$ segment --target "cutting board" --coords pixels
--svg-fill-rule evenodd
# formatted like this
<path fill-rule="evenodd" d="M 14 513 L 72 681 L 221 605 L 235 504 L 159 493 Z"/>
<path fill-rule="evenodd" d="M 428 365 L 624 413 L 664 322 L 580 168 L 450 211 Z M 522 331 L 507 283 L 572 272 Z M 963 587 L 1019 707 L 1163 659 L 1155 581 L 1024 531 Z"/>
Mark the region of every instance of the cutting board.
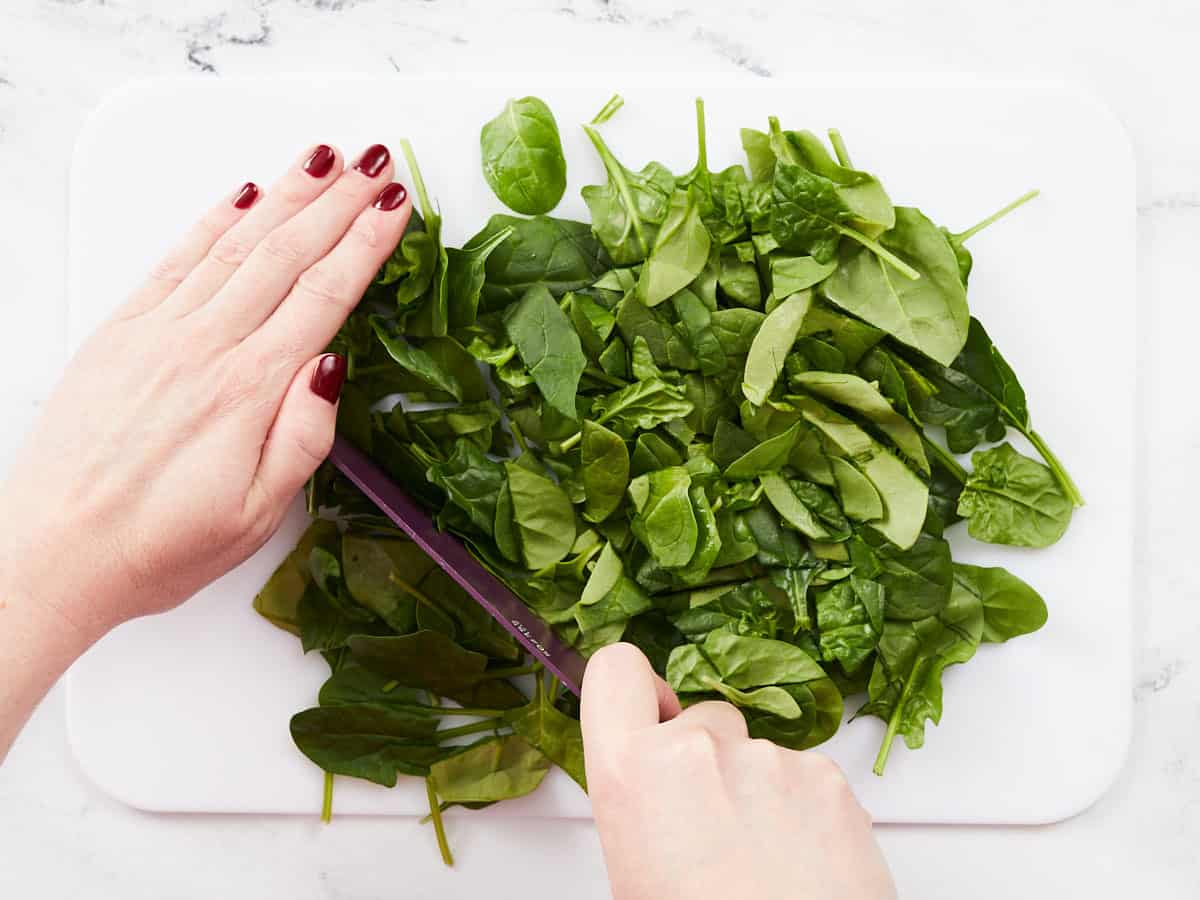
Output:
<path fill-rule="evenodd" d="M 604 176 L 577 123 L 589 120 L 615 89 L 628 104 L 603 130 L 619 158 L 636 168 L 652 157 L 684 172 L 695 158 L 693 97 L 705 96 L 712 168 L 741 160 L 738 130 L 777 114 L 788 128 L 840 129 L 857 164 L 880 175 L 896 203 L 918 205 L 938 222 L 961 230 L 1034 186 L 1044 192 L 1038 200 L 972 240 L 971 304 L 1025 383 L 1036 424 L 1071 470 L 1089 501 L 1059 545 L 1041 552 L 977 544 L 955 529 L 954 557 L 965 562 L 1006 566 L 1042 591 L 1051 615 L 1044 631 L 1001 647 L 983 646 L 974 661 L 946 672 L 944 718 L 918 753 L 896 746 L 883 779 L 869 772 L 883 729 L 874 718 L 849 724 L 827 745 L 878 822 L 1041 823 L 1065 818 L 1087 807 L 1109 786 L 1122 763 L 1130 733 L 1131 690 L 1134 354 L 1134 170 L 1129 144 L 1115 119 L 1088 97 L 1064 86 L 891 78 L 740 79 L 706 76 L 461 75 L 420 79 L 312 76 L 256 80 L 169 80 L 135 84 L 112 97 L 91 117 L 79 141 L 72 170 L 69 239 L 69 330 L 72 347 L 96 325 L 200 212 L 247 179 L 267 185 L 307 144 L 335 142 L 349 157 L 367 144 L 409 138 L 445 217 L 446 239 L 458 245 L 501 208 L 479 173 L 478 129 L 511 96 L 540 95 L 554 108 L 563 134 L 571 181 L 558 215 L 586 218 L 578 188 Z M 251 598 L 306 525 L 298 503 L 279 532 L 257 555 L 170 614 L 126 624 L 97 645 L 69 673 L 68 714 L 71 744 L 84 770 L 102 789 L 146 810 L 316 814 L 321 801 L 321 775 L 289 741 L 288 717 L 313 703 L 327 668 L 251 611 Z M 336 813 L 420 814 L 426 807 L 422 785 L 404 778 L 394 791 L 338 778 Z M 580 791 L 556 771 L 533 796 L 501 806 L 500 814 L 586 817 L 590 807 Z"/>

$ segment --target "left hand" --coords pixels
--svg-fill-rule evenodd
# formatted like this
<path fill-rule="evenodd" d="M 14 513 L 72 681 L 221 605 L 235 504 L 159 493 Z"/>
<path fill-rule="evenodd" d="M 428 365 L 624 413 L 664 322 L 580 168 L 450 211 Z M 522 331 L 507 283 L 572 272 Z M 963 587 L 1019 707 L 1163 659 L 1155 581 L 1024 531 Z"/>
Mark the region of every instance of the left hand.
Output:
<path fill-rule="evenodd" d="M 252 184 L 217 204 L 73 358 L 0 491 L 0 684 L 22 663 L 2 634 L 37 634 L 36 622 L 50 620 L 81 649 L 123 620 L 169 609 L 252 554 L 277 527 L 289 504 L 330 448 L 345 361 L 323 351 L 402 235 L 412 210 L 403 187 L 389 184 L 393 167 L 387 150 L 377 144 L 347 169 L 337 151 L 323 145 L 306 152 L 272 189 L 261 194 Z M 0 712 L 21 701 L 0 688 Z M 7 743 L 0 721 L 0 758 Z"/>

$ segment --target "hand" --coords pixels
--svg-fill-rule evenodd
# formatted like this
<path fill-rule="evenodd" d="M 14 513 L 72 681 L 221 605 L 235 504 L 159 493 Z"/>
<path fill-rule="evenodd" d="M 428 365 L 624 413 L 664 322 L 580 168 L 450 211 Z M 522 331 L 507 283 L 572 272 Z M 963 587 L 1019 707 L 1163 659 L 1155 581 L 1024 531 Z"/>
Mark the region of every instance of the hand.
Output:
<path fill-rule="evenodd" d="M 872 835 L 870 817 L 857 802 L 838 766 L 816 751 L 793 752 L 761 739 L 749 739 L 743 715 L 728 703 L 703 702 L 683 710 L 668 686 L 655 675 L 645 657 L 632 645 L 615 644 L 598 651 L 588 663 L 583 690 L 582 721 L 589 791 L 615 900 L 641 900 L 753 898 L 757 900 L 881 900 L 897 896 L 887 866 Z"/>
<path fill-rule="evenodd" d="M 72 359 L 0 492 L 0 633 L 22 631 L 30 641 L 52 627 L 75 654 L 119 622 L 172 607 L 252 554 L 277 527 L 289 504 L 330 448 L 345 361 L 322 353 L 400 238 L 412 212 L 404 187 L 390 184 L 392 166 L 388 150 L 376 144 L 345 172 L 338 152 L 324 145 L 305 153 L 271 190 L 261 194 L 252 183 L 216 205 Z M 0 692 L 0 757 L 22 698 L 11 681 Z M 6 676 L 22 667 L 13 647 L 0 642 L 0 669 Z"/>

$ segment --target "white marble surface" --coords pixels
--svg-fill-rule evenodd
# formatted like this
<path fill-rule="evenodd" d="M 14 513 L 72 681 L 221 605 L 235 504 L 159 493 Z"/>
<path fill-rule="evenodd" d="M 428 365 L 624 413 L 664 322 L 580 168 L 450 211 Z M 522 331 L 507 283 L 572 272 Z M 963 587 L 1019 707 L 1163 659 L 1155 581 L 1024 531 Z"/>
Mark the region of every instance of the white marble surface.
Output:
<path fill-rule="evenodd" d="M 939 0 L 703 3 L 662 0 L 528 0 L 519 4 L 475 0 L 265 0 L 222 3 L 215 0 L 6 0 L 0 10 L 0 301 L 6 338 L 0 374 L 0 466 L 4 466 L 63 362 L 65 177 L 74 137 L 87 113 L 108 91 L 134 78 L 191 72 L 197 77 L 284 71 L 403 71 L 636 67 L 645 70 L 749 71 L 761 76 L 813 71 L 816 82 L 850 71 L 907 71 L 1065 77 L 1092 89 L 1116 112 L 1131 134 L 1139 165 L 1138 245 L 1097 247 L 1094 256 L 1064 265 L 1101 265 L 1109 253 L 1138 253 L 1139 291 L 1129 302 L 1130 352 L 1139 354 L 1142 403 L 1135 422 L 1096 423 L 1097 453 L 1107 428 L 1137 428 L 1142 434 L 1136 644 L 1135 732 L 1128 763 L 1113 789 L 1091 809 L 1069 822 L 1039 829 L 891 827 L 879 832 L 905 897 L 1196 896 L 1200 888 L 1200 754 L 1200 648 L 1200 576 L 1194 569 L 1193 504 L 1200 504 L 1200 486 L 1189 468 L 1200 448 L 1200 411 L 1193 392 L 1200 236 L 1200 121 L 1196 114 L 1200 10 L 1194 4 L 1031 0 L 986 3 Z M 556 822 L 454 823 L 452 836 L 461 864 L 452 872 L 442 870 L 425 829 L 405 820 L 343 819 L 331 827 L 293 818 L 152 816 L 128 810 L 95 790 L 78 771 L 66 746 L 60 695 L 46 701 L 0 771 L 0 896 L 60 898 L 464 897 L 479 892 L 506 898 L 567 889 L 578 898 L 607 897 L 597 843 L 590 825 Z M 543 885 L 538 864 L 549 856 L 572 858 L 577 875 L 572 885 Z M 129 190 L 170 190 L 170 185 L 130 184 Z"/>

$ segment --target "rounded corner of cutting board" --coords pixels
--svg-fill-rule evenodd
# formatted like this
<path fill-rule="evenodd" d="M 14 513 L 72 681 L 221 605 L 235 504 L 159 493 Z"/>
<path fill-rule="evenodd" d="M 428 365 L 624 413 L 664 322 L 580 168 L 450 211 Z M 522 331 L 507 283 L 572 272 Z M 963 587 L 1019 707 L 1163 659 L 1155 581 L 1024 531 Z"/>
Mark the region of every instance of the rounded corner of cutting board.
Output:
<path fill-rule="evenodd" d="M 74 695 L 77 690 L 76 676 L 69 672 L 63 681 L 66 698 L 66 727 L 68 746 L 81 774 L 94 786 L 104 794 L 130 808 L 144 812 L 171 812 L 169 808 L 150 802 L 139 793 L 137 784 L 128 782 L 122 775 L 121 767 L 112 767 L 107 764 L 108 758 L 105 754 L 91 752 L 88 748 L 89 741 L 80 731 L 85 727 L 80 721 Z"/>

